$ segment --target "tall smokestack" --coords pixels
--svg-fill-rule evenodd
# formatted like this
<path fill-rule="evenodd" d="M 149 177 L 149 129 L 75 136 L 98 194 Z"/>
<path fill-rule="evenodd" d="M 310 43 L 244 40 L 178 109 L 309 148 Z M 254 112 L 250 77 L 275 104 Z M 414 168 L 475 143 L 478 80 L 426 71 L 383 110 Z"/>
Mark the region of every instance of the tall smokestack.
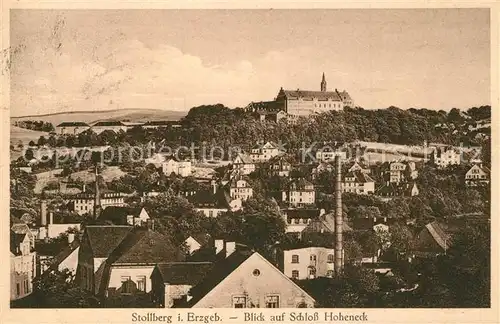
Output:
<path fill-rule="evenodd" d="M 96 162 L 95 167 L 95 188 L 94 207 L 94 219 L 96 219 L 99 217 L 101 205 L 100 199 L 99 180 L 98 169 L 98 165 Z"/>
<path fill-rule="evenodd" d="M 335 247 L 335 270 L 336 274 L 340 274 L 342 272 L 343 264 L 343 238 L 342 229 L 343 225 L 342 204 L 342 199 L 341 172 L 341 158 L 338 154 L 335 157 L 336 174 L 335 197 L 336 204 L 335 211 L 335 234 L 336 238 Z"/>

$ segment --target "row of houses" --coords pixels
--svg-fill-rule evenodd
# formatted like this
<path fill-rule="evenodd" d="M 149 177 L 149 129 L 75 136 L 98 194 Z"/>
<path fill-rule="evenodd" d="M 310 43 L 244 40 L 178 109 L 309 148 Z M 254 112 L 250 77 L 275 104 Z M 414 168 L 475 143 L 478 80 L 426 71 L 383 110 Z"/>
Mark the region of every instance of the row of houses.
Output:
<path fill-rule="evenodd" d="M 117 133 L 121 131 L 125 132 L 130 129 L 136 127 L 140 127 L 146 129 L 168 128 L 170 127 L 177 128 L 181 127 L 178 121 L 150 121 L 143 123 L 137 123 L 118 121 L 99 121 L 91 125 L 84 122 L 77 122 L 62 122 L 56 126 L 56 133 L 59 135 L 76 135 L 90 129 L 97 134 L 99 134 L 107 130 L 109 131 L 113 131 Z"/>

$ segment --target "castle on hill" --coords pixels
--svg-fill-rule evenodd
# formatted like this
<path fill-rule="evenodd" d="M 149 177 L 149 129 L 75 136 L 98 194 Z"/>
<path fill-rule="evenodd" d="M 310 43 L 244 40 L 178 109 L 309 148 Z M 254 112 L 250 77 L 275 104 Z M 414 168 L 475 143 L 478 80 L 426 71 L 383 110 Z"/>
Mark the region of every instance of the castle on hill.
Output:
<path fill-rule="evenodd" d="M 312 114 L 325 112 L 332 110 L 339 110 L 345 107 L 354 107 L 354 103 L 348 92 L 335 90 L 333 91 L 327 91 L 327 84 L 324 72 L 323 74 L 319 91 L 303 90 L 299 89 L 295 90 L 288 90 L 280 89 L 277 96 L 274 101 L 258 102 L 252 102 L 246 107 L 249 111 L 260 114 L 262 120 L 267 119 L 267 116 L 272 116 L 272 119 L 279 119 L 286 116 L 291 116 L 295 117 L 302 116 L 308 116 Z"/>

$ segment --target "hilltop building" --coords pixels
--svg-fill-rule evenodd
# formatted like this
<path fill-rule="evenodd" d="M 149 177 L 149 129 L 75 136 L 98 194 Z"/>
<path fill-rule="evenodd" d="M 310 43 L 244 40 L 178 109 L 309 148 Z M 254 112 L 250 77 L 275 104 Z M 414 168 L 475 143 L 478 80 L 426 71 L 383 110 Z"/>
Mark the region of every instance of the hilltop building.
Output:
<path fill-rule="evenodd" d="M 333 91 L 327 91 L 327 82 L 324 72 L 322 78 L 320 85 L 320 91 L 304 90 L 299 89 L 293 90 L 288 90 L 280 89 L 277 96 L 274 101 L 260 102 L 251 102 L 247 108 L 250 111 L 258 114 L 261 120 L 265 120 L 274 119 L 266 115 L 273 113 L 277 116 L 273 117 L 277 121 L 284 117 L 278 113 L 283 110 L 289 117 L 307 116 L 332 110 L 340 110 L 346 107 L 354 107 L 354 103 L 348 92 L 344 90 L 340 91 L 336 89 Z"/>
<path fill-rule="evenodd" d="M 62 135 L 76 135 L 85 131 L 89 129 L 90 127 L 87 123 L 81 122 L 63 122 L 56 126 L 56 133 Z"/>

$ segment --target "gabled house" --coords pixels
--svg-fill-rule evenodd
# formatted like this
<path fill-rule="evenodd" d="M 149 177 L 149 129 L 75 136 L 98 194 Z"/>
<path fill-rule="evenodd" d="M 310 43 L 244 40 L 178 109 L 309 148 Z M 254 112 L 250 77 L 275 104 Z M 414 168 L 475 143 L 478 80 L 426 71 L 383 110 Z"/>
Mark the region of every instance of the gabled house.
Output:
<path fill-rule="evenodd" d="M 162 171 L 164 175 L 170 176 L 172 173 L 178 175 L 182 177 L 187 177 L 191 175 L 192 173 L 192 166 L 191 161 L 171 158 L 166 161 L 162 163 Z"/>
<path fill-rule="evenodd" d="M 268 174 L 272 176 L 276 176 L 289 177 L 292 169 L 292 163 L 290 162 L 290 158 L 285 155 L 279 155 L 270 159 L 268 165 Z"/>
<path fill-rule="evenodd" d="M 47 274 L 53 271 L 62 271 L 67 270 L 74 275 L 76 275 L 78 264 L 78 258 L 80 246 L 80 240 L 74 238 L 74 234 L 69 234 L 68 237 L 69 244 L 52 259 L 50 261 L 47 268 L 43 270 L 42 274 Z"/>
<path fill-rule="evenodd" d="M 137 307 L 144 304 L 149 305 L 151 301 L 149 294 L 152 290 L 151 275 L 156 265 L 160 263 L 181 262 L 185 260 L 185 253 L 171 243 L 169 238 L 155 231 L 151 228 L 123 226 L 88 226 L 84 234 L 80 251 L 77 275 L 82 287 L 94 293 L 101 301 L 104 307 Z"/>
<path fill-rule="evenodd" d="M 31 241 L 28 233 L 17 233 L 10 229 L 10 300 L 15 301 L 23 298 L 31 294 L 33 290 L 33 280 L 37 272 L 36 265 L 36 252 L 33 250 Z"/>
<path fill-rule="evenodd" d="M 170 308 L 174 305 L 175 301 L 180 299 L 186 296 L 191 288 L 204 279 L 207 274 L 213 267 L 213 263 L 209 262 L 179 262 L 177 263 L 161 263 L 156 265 L 151 275 L 152 289 L 152 301 L 157 307 L 164 308 Z"/>
<path fill-rule="evenodd" d="M 212 243 L 214 243 L 212 238 L 209 234 L 205 233 L 198 233 L 190 235 L 183 242 L 188 250 L 189 255 L 191 255 L 203 247 L 211 246 L 215 245 Z"/>
<path fill-rule="evenodd" d="M 344 177 L 342 184 L 342 189 L 344 193 L 369 194 L 375 192 L 375 182 L 367 173 L 363 173 L 360 169 L 356 171 L 349 171 Z"/>
<path fill-rule="evenodd" d="M 414 254 L 419 257 L 433 257 L 444 253 L 448 250 L 452 243 L 452 235 L 448 233 L 444 225 L 436 221 L 434 221 L 424 226 L 424 227 L 417 235 L 415 239 L 414 250 Z"/>
<path fill-rule="evenodd" d="M 239 153 L 235 158 L 232 163 L 232 166 L 233 170 L 237 171 L 241 174 L 243 175 L 247 175 L 255 171 L 256 167 L 256 166 L 253 160 L 248 155 L 243 153 Z"/>
<path fill-rule="evenodd" d="M 273 142 L 267 142 L 263 144 L 258 144 L 252 147 L 250 155 L 251 160 L 257 163 L 265 162 L 269 161 L 273 157 L 281 155 L 285 153 L 279 145 Z"/>
<path fill-rule="evenodd" d="M 476 186 L 482 184 L 489 184 L 490 180 L 490 173 L 491 173 L 490 169 L 483 165 L 479 164 L 475 164 L 466 172 L 465 177 L 465 183 L 466 185 L 471 187 Z"/>
<path fill-rule="evenodd" d="M 354 161 L 348 168 L 348 172 L 356 172 L 358 171 L 365 174 L 370 174 L 371 171 L 369 167 L 367 166 L 362 162 L 358 161 Z"/>
<path fill-rule="evenodd" d="M 316 179 L 321 173 L 325 172 L 329 172 L 329 173 L 333 172 L 335 168 L 334 165 L 331 164 L 326 162 L 321 162 L 316 166 L 312 168 L 311 173 L 313 179 Z"/>
<path fill-rule="evenodd" d="M 236 200 L 238 199 L 242 201 L 243 201 L 247 200 L 253 196 L 253 189 L 249 183 L 247 178 L 243 176 L 237 176 L 232 179 L 229 183 L 229 193 L 232 200 Z"/>
<path fill-rule="evenodd" d="M 102 211 L 98 217 L 97 222 L 101 224 L 122 225 L 139 226 L 145 226 L 150 219 L 150 217 L 148 213 L 145 208 L 138 208 L 122 207 L 110 206 Z"/>
<path fill-rule="evenodd" d="M 326 144 L 324 145 L 320 148 L 316 150 L 315 156 L 316 162 L 322 163 L 323 162 L 333 162 L 336 156 L 340 156 L 344 162 L 347 158 L 347 151 L 345 148 L 341 147 L 341 144 L 333 143 L 335 144 Z"/>
<path fill-rule="evenodd" d="M 253 307 L 268 308 L 283 308 L 314 307 L 315 300 L 306 292 L 285 275 L 275 266 L 258 253 L 247 249 L 237 249 L 225 258 L 215 263 L 213 267 L 199 283 L 190 289 L 189 294 L 183 302 L 179 303 L 177 307 L 202 308 L 249 308 Z"/>
<path fill-rule="evenodd" d="M 316 219 L 321 216 L 325 213 L 325 209 L 321 209 L 291 208 L 281 210 L 285 222 L 287 226 L 285 231 L 288 233 L 301 233 L 307 226 L 312 220 Z"/>
<path fill-rule="evenodd" d="M 397 184 L 389 182 L 379 187 L 376 191 L 375 194 L 386 199 L 390 199 L 396 197 L 411 197 L 419 195 L 419 190 L 416 182 L 409 182 Z"/>
<path fill-rule="evenodd" d="M 290 206 L 299 207 L 309 206 L 315 204 L 315 190 L 314 185 L 305 179 L 302 178 L 291 181 L 288 186 L 282 193 L 282 201 L 286 203 Z"/>
<path fill-rule="evenodd" d="M 193 204 L 196 210 L 203 213 L 207 217 L 216 217 L 222 213 L 231 210 L 230 206 L 231 198 L 226 190 L 214 188 L 215 192 L 209 190 L 205 190 L 199 191 L 192 195 L 187 196 L 188 201 Z"/>

